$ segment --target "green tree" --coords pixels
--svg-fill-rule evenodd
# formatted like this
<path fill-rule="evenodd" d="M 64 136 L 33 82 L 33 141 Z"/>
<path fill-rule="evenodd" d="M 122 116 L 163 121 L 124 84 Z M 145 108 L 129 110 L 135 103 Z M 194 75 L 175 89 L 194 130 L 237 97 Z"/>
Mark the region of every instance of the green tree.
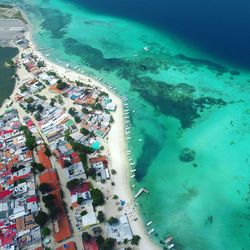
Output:
<path fill-rule="evenodd" d="M 108 219 L 108 223 L 111 225 L 114 225 L 119 223 L 119 220 L 117 218 L 111 217 Z"/>
<path fill-rule="evenodd" d="M 67 168 L 71 166 L 71 162 L 68 160 L 64 160 L 64 167 L 65 167 Z"/>
<path fill-rule="evenodd" d="M 37 67 L 40 68 L 45 66 L 45 62 L 44 61 L 40 61 L 40 59 L 37 63 Z"/>
<path fill-rule="evenodd" d="M 73 179 L 69 181 L 68 181 L 66 185 L 69 190 L 70 190 L 79 185 L 80 183 L 81 185 L 81 181 L 78 179 Z"/>
<path fill-rule="evenodd" d="M 84 200 L 83 197 L 79 197 L 77 198 L 77 202 L 80 206 L 82 204 Z"/>
<path fill-rule="evenodd" d="M 75 116 L 74 118 L 76 123 L 80 123 L 81 122 L 81 118 L 79 116 Z"/>
<path fill-rule="evenodd" d="M 45 146 L 45 152 L 44 152 L 46 156 L 50 157 L 51 155 L 52 157 L 52 154 L 50 150 L 48 145 L 47 144 L 43 145 Z"/>
<path fill-rule="evenodd" d="M 39 211 L 36 215 L 34 219 L 34 220 L 38 225 L 43 226 L 45 225 L 48 220 L 48 215 L 44 212 L 43 211 Z"/>
<path fill-rule="evenodd" d="M 96 177 L 96 170 L 94 168 L 90 167 L 91 168 L 88 168 L 87 172 L 87 176 L 92 177 L 95 181 Z"/>
<path fill-rule="evenodd" d="M 84 215 L 88 214 L 88 212 L 84 210 L 84 211 L 81 212 L 81 216 L 86 216 Z"/>
<path fill-rule="evenodd" d="M 80 131 L 84 136 L 85 134 L 85 136 L 89 134 L 89 130 L 85 128 L 81 128 Z"/>
<path fill-rule="evenodd" d="M 100 234 L 98 237 L 97 235 L 96 241 L 99 248 L 101 249 L 101 248 L 104 244 L 104 239 Z"/>
<path fill-rule="evenodd" d="M 34 118 L 38 121 L 42 120 L 41 119 L 41 116 L 39 112 L 37 112 L 34 116 Z"/>
<path fill-rule="evenodd" d="M 83 231 L 82 236 L 83 241 L 87 241 L 91 240 L 91 236 L 88 232 L 84 232 Z"/>
<path fill-rule="evenodd" d="M 39 112 L 41 112 L 45 109 L 44 108 L 41 104 L 38 104 L 37 107 L 36 107 Z"/>
<path fill-rule="evenodd" d="M 69 114 L 74 117 L 77 113 L 75 108 L 74 107 L 70 107 L 68 111 Z"/>
<path fill-rule="evenodd" d="M 117 173 L 115 169 L 111 169 L 111 173 L 114 175 Z"/>
<path fill-rule="evenodd" d="M 107 238 L 104 242 L 104 250 L 112 250 L 114 247 L 115 243 L 115 239 L 111 238 Z"/>
<path fill-rule="evenodd" d="M 29 130 L 26 126 L 21 126 L 20 128 L 21 132 L 22 130 L 26 139 L 26 145 L 28 148 L 29 149 L 33 151 L 35 148 L 37 144 L 36 143 L 36 139 Z"/>
<path fill-rule="evenodd" d="M 139 235 L 134 235 L 131 241 L 131 244 L 134 245 L 138 245 L 141 238 Z"/>
<path fill-rule="evenodd" d="M 113 199 L 118 199 L 119 197 L 117 195 L 113 195 Z"/>
<path fill-rule="evenodd" d="M 45 195 L 42 197 L 42 201 L 45 203 L 46 203 L 50 202 L 54 200 L 54 196 L 51 194 L 47 194 L 49 195 Z"/>
<path fill-rule="evenodd" d="M 44 237 L 48 236 L 52 233 L 51 232 L 50 228 L 46 227 L 45 226 L 42 230 L 42 233 Z"/>
<path fill-rule="evenodd" d="M 42 193 L 43 194 L 44 194 L 50 191 L 50 185 L 47 183 L 41 183 L 38 188 Z"/>
<path fill-rule="evenodd" d="M 105 216 L 103 212 L 101 211 L 99 211 L 97 217 L 98 221 L 101 223 L 105 221 Z"/>
<path fill-rule="evenodd" d="M 33 169 L 40 171 L 38 172 L 43 172 L 45 169 L 45 167 L 40 163 L 32 162 L 31 164 L 32 168 L 35 168 Z"/>
<path fill-rule="evenodd" d="M 68 88 L 68 84 L 59 79 L 57 82 L 57 89 L 62 90 L 66 88 L 67 86 Z"/>
<path fill-rule="evenodd" d="M 104 204 L 105 202 L 103 193 L 101 192 L 102 191 L 96 188 L 94 188 L 90 190 L 91 195 L 93 200 L 93 206 L 99 206 Z"/>

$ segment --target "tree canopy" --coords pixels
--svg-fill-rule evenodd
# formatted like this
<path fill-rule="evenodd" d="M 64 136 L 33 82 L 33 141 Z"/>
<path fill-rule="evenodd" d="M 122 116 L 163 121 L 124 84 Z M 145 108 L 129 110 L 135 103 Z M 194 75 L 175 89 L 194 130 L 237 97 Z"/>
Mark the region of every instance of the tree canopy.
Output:
<path fill-rule="evenodd" d="M 34 220 L 38 225 L 43 226 L 45 225 L 48 219 L 48 215 L 44 212 L 43 211 L 39 211 L 35 217 Z"/>
<path fill-rule="evenodd" d="M 99 206 L 104 204 L 105 202 L 103 193 L 98 188 L 94 188 L 90 190 L 91 195 L 93 200 L 93 206 Z"/>

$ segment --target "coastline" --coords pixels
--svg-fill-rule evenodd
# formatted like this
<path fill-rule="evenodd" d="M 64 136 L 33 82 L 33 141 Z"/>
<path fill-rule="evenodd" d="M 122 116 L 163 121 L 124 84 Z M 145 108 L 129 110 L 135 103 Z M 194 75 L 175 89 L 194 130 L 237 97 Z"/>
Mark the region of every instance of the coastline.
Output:
<path fill-rule="evenodd" d="M 133 234 L 141 236 L 141 240 L 139 244 L 139 247 L 135 247 L 135 249 L 151 250 L 156 250 L 160 249 L 147 234 L 146 230 L 137 207 L 136 208 L 135 203 L 133 197 L 132 191 L 129 184 L 129 162 L 127 153 L 127 144 L 124 133 L 125 129 L 124 111 L 123 102 L 120 97 L 94 78 L 78 73 L 72 70 L 70 72 L 64 67 L 52 62 L 41 53 L 36 47 L 32 40 L 32 31 L 28 22 L 27 20 L 27 24 L 28 29 L 25 35 L 30 42 L 30 47 L 35 55 L 42 59 L 46 63 L 46 67 L 56 71 L 61 75 L 67 78 L 76 80 L 80 79 L 84 81 L 88 80 L 92 81 L 89 83 L 98 87 L 109 94 L 109 95 L 114 101 L 117 105 L 117 111 L 113 114 L 114 122 L 112 125 L 108 138 L 108 151 L 110 154 L 111 162 L 111 166 L 117 171 L 117 175 L 113 176 L 112 179 L 114 179 L 115 183 L 119 183 L 119 185 L 114 185 L 113 192 L 123 199 L 130 203 L 134 208 L 135 216 L 140 219 L 135 221 L 133 220 L 129 220 L 133 233 Z M 15 86 L 12 95 L 11 93 L 10 99 L 14 101 L 14 97 L 18 86 L 16 81 Z M 0 112 L 6 108 L 6 101 L 3 106 L 0 108 Z M 23 11 L 21 11 L 22 15 L 28 20 L 28 19 Z M 23 51 L 19 50 L 19 54 Z"/>

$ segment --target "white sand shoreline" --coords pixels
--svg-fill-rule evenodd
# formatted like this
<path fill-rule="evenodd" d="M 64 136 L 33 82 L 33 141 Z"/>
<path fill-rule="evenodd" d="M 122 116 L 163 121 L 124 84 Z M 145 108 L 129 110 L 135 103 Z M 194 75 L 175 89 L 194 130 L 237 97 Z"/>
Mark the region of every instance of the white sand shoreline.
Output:
<path fill-rule="evenodd" d="M 32 33 L 30 27 L 28 23 L 28 30 L 25 35 L 30 42 L 32 52 L 46 62 L 46 68 L 50 68 L 55 71 L 60 75 L 70 79 L 86 81 L 89 79 L 92 81 L 87 83 L 97 86 L 104 91 L 107 92 L 112 99 L 117 105 L 117 111 L 113 114 L 114 122 L 108 137 L 108 150 L 110 153 L 111 163 L 113 167 L 117 171 L 117 175 L 113 178 L 116 178 L 116 184 L 114 187 L 114 191 L 118 196 L 134 205 L 132 191 L 129 184 L 129 178 L 130 174 L 129 169 L 129 162 L 127 154 L 127 143 L 125 139 L 125 123 L 123 103 L 122 99 L 110 90 L 105 86 L 96 80 L 92 78 L 82 74 L 73 71 L 65 72 L 69 70 L 57 64 L 50 61 L 45 57 L 43 56 L 41 52 L 36 49 L 36 45 L 32 41 Z M 141 239 L 139 246 L 132 249 L 151 250 L 157 250 L 161 248 L 154 244 L 147 234 L 145 227 L 139 215 L 138 209 L 135 209 L 136 216 L 139 220 L 130 220 L 130 224 L 134 235 L 139 235 Z M 9 99 L 11 99 L 14 103 L 14 97 L 18 88 L 17 81 L 15 87 Z M 5 103 L 0 109 L 1 113 L 6 107 L 6 101 Z M 23 12 L 22 13 L 25 19 L 28 20 Z M 21 53 L 22 49 L 18 52 Z"/>

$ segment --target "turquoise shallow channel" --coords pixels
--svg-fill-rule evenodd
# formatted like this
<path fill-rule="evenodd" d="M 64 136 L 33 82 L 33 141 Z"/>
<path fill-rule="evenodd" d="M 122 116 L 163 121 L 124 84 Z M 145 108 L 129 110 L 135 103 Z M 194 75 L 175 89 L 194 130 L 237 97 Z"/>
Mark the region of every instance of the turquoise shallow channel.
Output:
<path fill-rule="evenodd" d="M 168 234 L 174 235 L 175 249 L 194 250 L 250 249 L 250 153 L 249 149 L 250 135 L 250 73 L 228 65 L 180 41 L 171 34 L 166 35 L 144 25 L 116 17 L 94 13 L 80 5 L 67 0 L 21 0 L 16 2 L 26 13 L 32 28 L 34 42 L 50 60 L 74 67 L 78 66 L 86 73 L 103 78 L 118 90 L 119 95 L 127 97 L 130 111 L 131 137 L 129 147 L 133 154 L 133 159 L 136 163 L 135 192 L 141 187 L 149 188 L 150 194 L 141 196 L 138 200 L 141 214 L 145 224 L 152 220 L 155 231 L 151 237 L 159 246 Z M 52 51 L 44 50 L 53 47 Z"/>

